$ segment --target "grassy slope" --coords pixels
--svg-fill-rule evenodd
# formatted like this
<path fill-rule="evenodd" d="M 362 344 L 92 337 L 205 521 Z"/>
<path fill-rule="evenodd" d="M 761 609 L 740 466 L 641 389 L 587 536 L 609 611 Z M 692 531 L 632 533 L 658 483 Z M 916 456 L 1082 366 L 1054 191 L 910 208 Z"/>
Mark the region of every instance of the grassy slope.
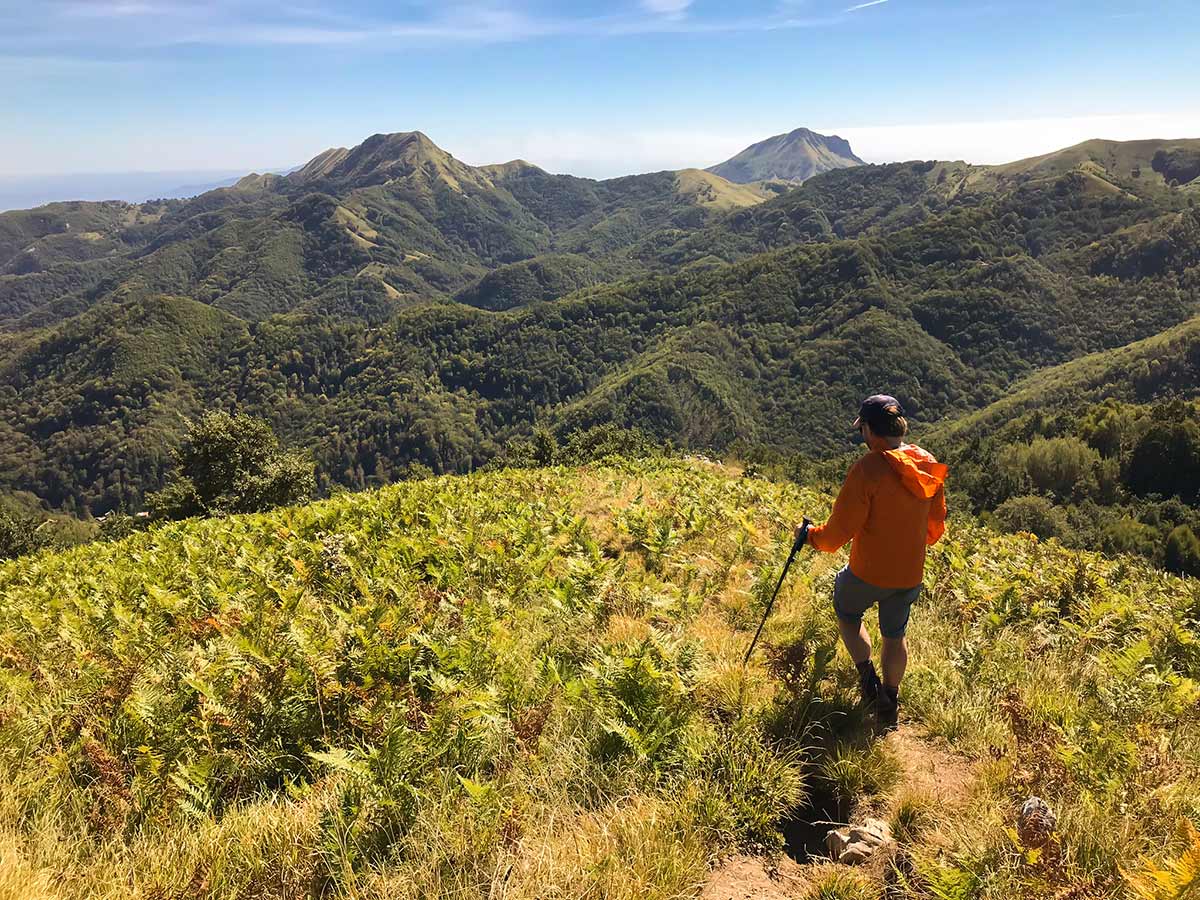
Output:
<path fill-rule="evenodd" d="M 1190 139 L 1172 140 L 1113 141 L 1096 139 L 1044 155 L 989 168 L 1000 176 L 1029 175 L 1056 175 L 1091 164 L 1098 165 L 1107 173 L 1127 181 L 1142 181 L 1147 184 L 1162 187 L 1166 183 L 1162 175 L 1154 170 L 1153 163 L 1155 154 L 1161 151 L 1179 150 L 1200 153 L 1200 140 Z"/>
<path fill-rule="evenodd" d="M 713 173 L 697 169 L 686 169 L 678 172 L 676 179 L 676 190 L 681 197 L 695 204 L 725 210 L 742 208 L 757 205 L 770 197 L 759 184 L 734 184 Z"/>
<path fill-rule="evenodd" d="M 153 204 L 133 205 L 117 201 L 97 202 L 76 201 L 50 204 L 30 210 L 18 210 L 0 213 L 0 272 L 27 270 L 33 264 L 46 265 L 60 260 L 91 259 L 112 251 L 125 249 L 122 233 L 133 227 L 154 223 L 158 218 L 158 208 Z M 31 257 L 22 263 L 21 257 Z"/>
<path fill-rule="evenodd" d="M 686 462 L 615 463 L 582 469 L 516 471 L 418 482 L 259 516 L 175 524 L 123 541 L 0 565 L 0 897 L 388 897 L 693 897 L 714 855 L 737 846 L 772 846 L 774 823 L 803 789 L 866 783 L 880 753 L 842 747 L 837 766 L 820 765 L 837 741 L 860 733 L 848 660 L 820 664 L 835 637 L 826 598 L 838 559 L 805 555 L 782 596 L 746 680 L 739 719 L 739 662 L 783 556 L 785 527 L 802 513 L 823 514 L 829 497 Z M 980 782 L 967 808 L 954 816 L 912 800 L 900 864 L 911 896 L 978 897 L 1114 896 L 1137 855 L 1177 853 L 1176 817 L 1200 818 L 1197 620 L 1200 586 L 1127 561 L 1113 561 L 957 524 L 930 560 L 927 595 L 915 612 L 905 714 L 952 749 L 977 761 Z M 1013 805 L 1032 792 L 1047 798 L 1061 815 L 1056 841 L 1039 857 L 1022 855 L 1008 829 Z"/>

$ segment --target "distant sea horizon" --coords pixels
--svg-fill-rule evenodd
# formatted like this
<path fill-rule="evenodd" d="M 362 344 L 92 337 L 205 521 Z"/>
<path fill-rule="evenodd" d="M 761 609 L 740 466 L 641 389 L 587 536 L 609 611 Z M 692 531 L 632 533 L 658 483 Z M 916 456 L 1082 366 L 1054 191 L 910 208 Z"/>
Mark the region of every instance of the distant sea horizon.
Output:
<path fill-rule="evenodd" d="M 252 171 L 282 173 L 289 171 L 294 167 L 270 167 L 265 169 L 223 170 L 181 170 L 150 172 L 87 173 L 52 175 L 0 175 L 0 212 L 35 208 L 50 203 L 76 200 L 87 201 L 116 200 L 135 203 L 151 200 L 190 197 L 221 187 L 229 186 Z"/>

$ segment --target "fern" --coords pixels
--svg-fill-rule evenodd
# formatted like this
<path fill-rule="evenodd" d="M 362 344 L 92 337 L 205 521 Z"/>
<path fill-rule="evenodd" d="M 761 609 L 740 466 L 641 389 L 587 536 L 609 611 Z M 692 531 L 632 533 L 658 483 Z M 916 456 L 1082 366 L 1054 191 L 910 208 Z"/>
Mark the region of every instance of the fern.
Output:
<path fill-rule="evenodd" d="M 1200 831 L 1189 821 L 1183 820 L 1182 829 L 1187 846 L 1178 857 L 1159 864 L 1147 858 L 1142 857 L 1140 870 L 1125 874 L 1125 881 L 1136 900 L 1195 900 L 1200 897 Z"/>

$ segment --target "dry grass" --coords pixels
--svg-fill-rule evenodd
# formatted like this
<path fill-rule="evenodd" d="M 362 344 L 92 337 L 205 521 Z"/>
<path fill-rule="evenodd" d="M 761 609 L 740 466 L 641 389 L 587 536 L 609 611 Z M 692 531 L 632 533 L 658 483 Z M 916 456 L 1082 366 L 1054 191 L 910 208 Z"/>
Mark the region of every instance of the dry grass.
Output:
<path fill-rule="evenodd" d="M 801 767 L 779 754 L 787 749 L 854 800 L 871 791 L 902 842 L 903 896 L 1034 898 L 1087 887 L 1094 896 L 1115 896 L 1122 868 L 1183 853 L 1162 823 L 1199 814 L 1200 726 L 1186 704 L 1189 643 L 1175 631 L 1178 582 L 1148 571 L 1104 569 L 1103 596 L 1073 598 L 1074 620 L 1037 612 L 1067 584 L 1061 551 L 967 529 L 931 561 L 937 585 L 913 612 L 911 676 L 904 685 L 905 716 L 922 730 L 866 744 L 853 711 L 854 673 L 841 649 L 814 682 L 821 738 L 794 746 L 779 716 L 813 708 L 799 677 L 789 684 L 786 665 L 813 665 L 814 648 L 833 633 L 827 600 L 838 557 L 803 554 L 781 593 L 758 652 L 744 672 L 741 661 L 785 554 L 788 518 L 817 511 L 823 498 L 756 479 L 733 479 L 716 466 L 648 465 L 492 475 L 429 481 L 253 520 L 182 526 L 154 552 L 95 550 L 85 577 L 150 562 L 188 540 L 186 552 L 155 576 L 133 568 L 131 577 L 169 579 L 180 598 L 213 544 L 260 552 L 266 577 L 225 574 L 241 608 L 260 581 L 300 605 L 279 633 L 318 649 L 334 616 L 312 564 L 293 565 L 307 550 L 295 534 L 311 516 L 348 534 L 346 567 L 359 567 L 359 583 L 338 587 L 337 603 L 361 602 L 362 593 L 393 591 L 378 621 L 365 616 L 354 626 L 396 638 L 385 652 L 411 655 L 418 635 L 458 668 L 419 699 L 386 695 L 421 742 L 440 708 L 453 762 L 421 781 L 413 814 L 376 856 L 364 852 L 362 810 L 346 810 L 348 773 L 327 771 L 240 797 L 217 814 L 195 817 L 137 792 L 152 781 L 129 776 L 118 735 L 105 735 L 97 718 L 76 750 L 20 743 L 53 708 L 77 669 L 59 663 L 72 649 L 49 627 L 25 645 L 17 637 L 39 619 L 0 601 L 8 660 L 39 657 L 38 681 L 6 671 L 0 703 L 4 787 L 0 789 L 0 898 L 40 900 L 293 900 L 313 896 L 364 898 L 680 898 L 696 896 L 714 857 L 742 845 L 760 846 L 783 812 L 757 789 L 780 783 L 800 791 Z M 1061 814 L 1053 844 L 1039 856 L 1017 846 L 1012 831 L 1014 805 L 1036 791 Z M 322 713 L 368 689 L 339 673 L 340 656 L 323 669 Z M 875 896 L 880 886 L 830 869 L 813 889 L 828 898 Z M 56 585 L 55 604 L 85 581 L 64 556 L 35 576 Z M 97 830 L 89 803 L 101 787 L 110 791 L 112 828 Z M 347 735 L 317 736 L 311 746 L 359 748 Z M 1144 659 L 1117 653 L 1144 638 L 1157 650 Z M 606 757 L 604 724 L 629 745 Z M 190 630 L 177 653 L 201 654 Z M 687 714 L 672 720 L 645 697 Z M 735 721 L 755 737 L 741 748 Z M 1075 644 L 1063 638 L 1068 628 L 1087 634 Z M 405 529 L 391 528 L 396 515 L 411 516 Z M 511 542 L 520 529 L 533 549 Z"/>

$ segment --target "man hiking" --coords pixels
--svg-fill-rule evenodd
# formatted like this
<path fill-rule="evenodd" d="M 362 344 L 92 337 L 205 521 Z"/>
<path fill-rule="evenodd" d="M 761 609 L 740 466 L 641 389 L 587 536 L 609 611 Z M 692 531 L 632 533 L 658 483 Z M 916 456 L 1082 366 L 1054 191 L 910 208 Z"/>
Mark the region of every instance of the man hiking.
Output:
<path fill-rule="evenodd" d="M 798 526 L 797 537 L 807 528 L 807 542 L 818 551 L 834 552 L 853 540 L 849 564 L 838 572 L 834 585 L 833 600 L 842 640 L 859 672 L 863 703 L 874 704 L 881 723 L 895 724 L 898 713 L 898 690 L 907 665 L 906 633 L 911 606 L 921 591 L 927 545 L 935 543 L 944 533 L 947 513 L 943 487 L 948 468 L 926 451 L 903 440 L 908 430 L 904 410 L 894 397 L 879 394 L 864 400 L 854 423 L 870 451 L 851 467 L 826 524 Z M 881 656 L 882 682 L 873 665 L 871 640 L 862 622 L 863 613 L 877 604 L 883 644 Z"/>

